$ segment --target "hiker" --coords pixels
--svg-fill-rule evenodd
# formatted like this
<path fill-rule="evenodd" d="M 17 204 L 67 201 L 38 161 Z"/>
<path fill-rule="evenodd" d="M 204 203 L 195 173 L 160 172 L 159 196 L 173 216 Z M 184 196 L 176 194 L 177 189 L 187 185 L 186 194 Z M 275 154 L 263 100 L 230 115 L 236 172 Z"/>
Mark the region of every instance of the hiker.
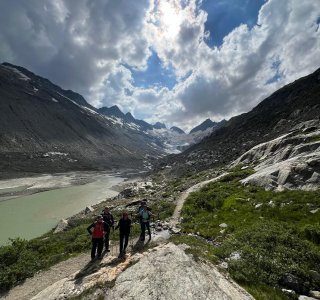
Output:
<path fill-rule="evenodd" d="M 128 244 L 129 234 L 130 236 L 131 221 L 128 216 L 128 214 L 129 213 L 125 212 L 122 214 L 122 218 L 119 220 L 118 224 L 115 229 L 121 229 L 119 230 L 120 236 L 120 250 L 119 257 L 122 257 L 126 252 L 126 248 Z"/>
<path fill-rule="evenodd" d="M 108 226 L 106 224 L 103 220 L 103 216 L 101 215 L 102 216 L 98 216 L 97 220 L 88 227 L 87 230 L 92 237 L 92 242 L 91 257 L 92 261 L 96 256 L 96 249 L 97 251 L 97 258 L 100 259 L 102 258 L 103 241 L 104 233 L 107 229 Z"/>
<path fill-rule="evenodd" d="M 141 208 L 139 208 L 139 215 L 141 227 L 141 233 L 140 240 L 143 241 L 145 240 L 145 232 L 146 228 L 147 228 L 149 236 L 149 240 L 151 239 L 150 220 L 150 219 L 152 215 L 150 207 L 149 209 L 148 207 L 145 201 L 144 201 Z"/>
<path fill-rule="evenodd" d="M 141 230 L 140 239 L 142 238 L 143 226 L 142 221 L 142 217 L 140 213 L 140 212 L 143 208 L 145 204 L 147 208 L 147 211 L 148 209 L 151 213 L 151 208 L 147 206 L 147 199 L 144 199 L 140 201 L 140 205 L 138 209 L 138 214 L 140 226 Z"/>
<path fill-rule="evenodd" d="M 110 209 L 107 207 L 106 206 L 102 214 L 104 222 L 105 222 L 107 226 L 107 230 L 105 232 L 104 240 L 105 250 L 106 252 L 110 252 L 109 247 L 109 241 L 110 231 L 114 226 L 114 220 L 113 216 L 110 212 Z"/>

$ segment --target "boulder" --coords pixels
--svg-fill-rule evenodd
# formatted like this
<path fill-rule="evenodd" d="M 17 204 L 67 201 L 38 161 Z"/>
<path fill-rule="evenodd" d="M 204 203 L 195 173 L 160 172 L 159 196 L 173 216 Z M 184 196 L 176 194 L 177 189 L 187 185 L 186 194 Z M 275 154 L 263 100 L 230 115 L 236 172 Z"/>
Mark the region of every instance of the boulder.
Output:
<path fill-rule="evenodd" d="M 84 211 L 85 214 L 88 214 L 94 211 L 94 210 L 91 206 L 87 206 Z"/>
<path fill-rule="evenodd" d="M 168 244 L 159 246 L 148 255 L 143 257 L 140 261 L 124 271 L 114 282 L 114 286 L 106 291 L 106 299 L 120 299 L 127 300 L 131 299 L 150 300 L 196 299 L 200 300 L 215 299 L 232 299 L 237 300 L 254 299 L 249 294 L 231 280 L 223 276 L 214 265 L 196 261 L 188 255 L 179 247 L 169 242 Z"/>
<path fill-rule="evenodd" d="M 314 270 L 310 270 L 310 275 L 314 281 L 320 282 L 320 273 Z"/>
<path fill-rule="evenodd" d="M 222 223 L 218 226 L 221 228 L 227 228 L 228 226 L 226 223 Z"/>
<path fill-rule="evenodd" d="M 55 234 L 63 231 L 69 226 L 68 220 L 64 219 L 61 219 L 57 225 L 53 233 Z"/>
<path fill-rule="evenodd" d="M 308 292 L 308 288 L 307 288 L 302 280 L 293 274 L 288 273 L 283 276 L 284 277 L 280 280 L 280 284 L 284 287 L 295 291 L 296 293 L 301 294 L 307 294 Z"/>
<path fill-rule="evenodd" d="M 320 291 L 310 291 L 309 294 L 309 296 L 313 297 L 317 299 L 320 299 Z"/>

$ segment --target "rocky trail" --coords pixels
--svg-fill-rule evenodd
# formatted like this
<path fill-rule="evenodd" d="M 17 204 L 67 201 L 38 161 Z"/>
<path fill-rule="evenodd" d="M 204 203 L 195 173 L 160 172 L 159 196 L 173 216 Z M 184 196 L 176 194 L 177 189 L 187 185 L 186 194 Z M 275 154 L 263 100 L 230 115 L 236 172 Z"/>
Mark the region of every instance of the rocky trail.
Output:
<path fill-rule="evenodd" d="M 41 271 L 32 278 L 27 279 L 24 283 L 12 289 L 3 299 L 10 300 L 30 299 L 37 300 L 43 299 L 50 300 L 65 299 L 80 295 L 85 291 L 92 290 L 84 299 L 96 299 L 99 295 L 104 297 L 108 286 L 106 299 L 143 299 L 147 300 L 160 299 L 253 299 L 249 294 L 230 279 L 220 273 L 214 265 L 204 262 L 197 262 L 183 251 L 188 247 L 184 245 L 177 246 L 171 243 L 163 243 L 170 235 L 166 232 L 155 232 L 152 236 L 152 243 L 144 244 L 137 239 L 132 239 L 129 245 L 129 251 L 124 260 L 118 257 L 118 243 L 111 244 L 111 252 L 103 256 L 102 260 L 90 262 L 90 253 L 85 253 L 59 263 L 46 271 Z M 177 205 L 170 222 L 170 227 L 174 229 L 178 225 L 182 208 L 187 196 L 210 182 L 218 180 L 227 174 L 223 174 L 217 177 L 199 183 L 182 192 L 177 201 Z"/>

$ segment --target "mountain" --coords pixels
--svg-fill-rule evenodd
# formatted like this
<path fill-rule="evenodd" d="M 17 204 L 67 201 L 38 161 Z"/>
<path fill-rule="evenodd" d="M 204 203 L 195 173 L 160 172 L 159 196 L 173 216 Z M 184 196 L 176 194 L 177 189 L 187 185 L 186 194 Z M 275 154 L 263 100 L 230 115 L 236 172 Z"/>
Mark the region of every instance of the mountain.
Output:
<path fill-rule="evenodd" d="M 179 134 L 185 134 L 185 132 L 181 129 L 178 127 L 174 126 L 170 128 L 170 130 Z"/>
<path fill-rule="evenodd" d="M 6 176 L 10 173 L 33 172 L 46 172 L 50 173 L 71 170 L 96 169 L 129 168 L 140 168 L 147 164 L 146 160 L 147 156 L 157 157 L 163 154 L 163 148 L 155 138 L 138 130 L 136 125 L 130 123 L 124 126 L 115 119 L 101 113 L 95 108 L 86 102 L 82 96 L 70 90 L 64 90 L 46 79 L 36 75 L 26 69 L 3 62 L 0 66 L 0 168 L 2 176 Z M 117 107 L 113 107 L 107 112 L 121 116 L 121 112 Z M 129 119 L 130 115 L 124 116 Z"/>
<path fill-rule="evenodd" d="M 119 118 L 125 118 L 125 117 L 124 113 L 120 110 L 118 106 L 115 105 L 109 108 L 107 107 L 103 107 L 99 109 L 98 108 L 98 112 L 107 116 L 111 117 L 113 116 Z"/>
<path fill-rule="evenodd" d="M 256 145 L 269 141 L 289 132 L 296 125 L 306 121 L 315 119 L 319 120 L 320 112 L 320 68 L 313 73 L 294 82 L 285 86 L 272 94 L 249 112 L 232 118 L 199 143 L 188 148 L 184 153 L 166 158 L 159 163 L 158 168 L 175 163 L 176 167 L 176 172 L 187 172 L 197 170 L 207 169 L 212 167 L 229 163 Z"/>
<path fill-rule="evenodd" d="M 169 154 L 174 153 L 179 153 L 183 151 L 192 145 L 202 140 L 206 136 L 210 134 L 214 130 L 219 127 L 223 125 L 225 121 L 222 121 L 218 123 L 211 122 L 210 125 L 208 121 L 203 122 L 204 126 L 202 126 L 203 130 L 194 130 L 194 133 L 187 134 L 179 128 L 174 126 L 167 130 L 165 123 L 158 122 L 152 125 L 142 120 L 135 119 L 131 113 L 129 112 L 125 114 L 116 106 L 109 107 L 111 108 L 103 107 L 97 111 L 109 117 L 120 124 L 124 126 L 130 126 L 131 128 L 153 137 L 155 140 L 158 146 L 163 148 L 165 152 Z M 215 125 L 210 127 L 213 123 Z M 200 128 L 201 125 L 197 126 Z M 205 129 L 203 128 L 208 127 Z"/>
<path fill-rule="evenodd" d="M 160 122 L 156 122 L 153 126 L 153 128 L 158 129 L 166 129 L 166 125 L 165 124 Z"/>
<path fill-rule="evenodd" d="M 208 129 L 208 128 L 212 128 L 216 126 L 217 124 L 217 123 L 210 120 L 211 119 L 206 119 L 206 120 L 197 126 L 193 128 L 190 132 L 190 134 L 194 133 L 198 131 L 204 131 Z"/>

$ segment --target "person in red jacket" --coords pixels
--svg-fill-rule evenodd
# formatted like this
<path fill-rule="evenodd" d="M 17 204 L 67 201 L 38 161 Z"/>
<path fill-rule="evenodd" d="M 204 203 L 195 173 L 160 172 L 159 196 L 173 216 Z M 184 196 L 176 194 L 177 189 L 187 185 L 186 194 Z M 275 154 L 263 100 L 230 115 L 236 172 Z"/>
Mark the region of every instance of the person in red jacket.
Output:
<path fill-rule="evenodd" d="M 98 216 L 97 221 L 90 225 L 87 229 L 87 230 L 92 237 L 92 242 L 91 257 L 92 261 L 96 256 L 96 249 L 97 251 L 97 255 L 98 259 L 102 259 L 101 253 L 102 255 L 104 233 L 108 230 L 107 229 L 108 225 L 103 221 L 103 216 Z"/>

